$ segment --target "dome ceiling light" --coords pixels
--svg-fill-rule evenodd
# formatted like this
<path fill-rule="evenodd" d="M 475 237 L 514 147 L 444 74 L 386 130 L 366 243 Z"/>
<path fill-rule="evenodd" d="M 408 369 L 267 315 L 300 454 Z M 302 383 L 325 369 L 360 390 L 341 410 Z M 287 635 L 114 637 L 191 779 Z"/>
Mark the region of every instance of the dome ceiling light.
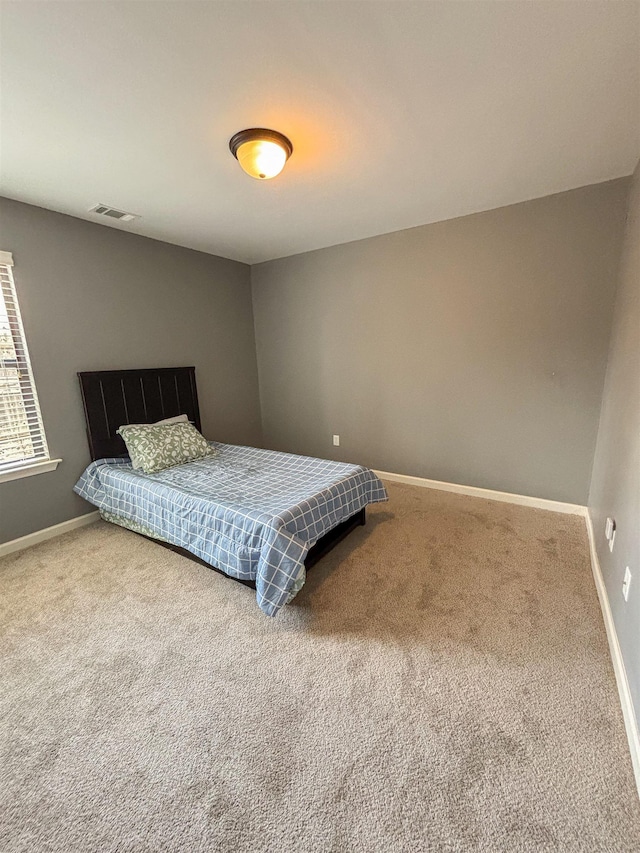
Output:
<path fill-rule="evenodd" d="M 235 133 L 229 142 L 229 147 L 233 155 L 238 161 L 245 172 L 252 177 L 259 180 L 271 179 L 280 174 L 293 151 L 293 146 L 289 139 L 277 131 L 261 128 L 251 128 Z"/>

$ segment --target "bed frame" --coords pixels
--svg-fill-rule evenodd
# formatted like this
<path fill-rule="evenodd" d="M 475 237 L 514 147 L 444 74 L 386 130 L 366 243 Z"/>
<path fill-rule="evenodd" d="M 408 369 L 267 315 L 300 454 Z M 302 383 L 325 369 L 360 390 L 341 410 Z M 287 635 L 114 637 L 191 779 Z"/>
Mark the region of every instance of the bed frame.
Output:
<path fill-rule="evenodd" d="M 85 415 L 89 445 L 92 460 L 110 457 L 119 457 L 128 455 L 123 439 L 116 433 L 120 426 L 133 423 L 151 423 L 181 414 L 186 414 L 200 432 L 201 426 L 195 377 L 195 367 L 83 372 L 78 373 Z"/>
<path fill-rule="evenodd" d="M 92 460 L 128 455 L 123 440 L 116 432 L 120 426 L 133 423 L 150 423 L 185 413 L 200 432 L 201 426 L 194 366 L 169 368 L 78 372 L 85 415 L 88 441 Z M 307 569 L 314 565 L 354 529 L 367 523 L 364 508 L 328 532 L 309 550 L 305 563 Z M 230 576 L 180 547 L 154 539 L 149 540 L 219 572 L 226 577 Z M 245 585 L 255 588 L 255 582 L 239 580 Z"/>

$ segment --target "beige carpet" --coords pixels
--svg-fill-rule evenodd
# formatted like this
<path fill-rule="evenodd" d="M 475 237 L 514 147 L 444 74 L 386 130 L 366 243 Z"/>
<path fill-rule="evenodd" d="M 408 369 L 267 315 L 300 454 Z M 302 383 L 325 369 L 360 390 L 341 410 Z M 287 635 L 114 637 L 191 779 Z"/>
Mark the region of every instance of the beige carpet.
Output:
<path fill-rule="evenodd" d="M 289 851 L 385 853 L 431 851 L 640 851 L 640 813 L 605 634 L 590 571 L 584 522 L 576 518 L 390 483 L 391 503 L 370 508 L 370 521 L 315 567 L 297 601 L 272 621 L 258 611 L 252 591 L 122 529 L 101 522 L 0 561 L 0 598 L 2 602 L 0 848 L 3 852 L 204 851 Z"/>

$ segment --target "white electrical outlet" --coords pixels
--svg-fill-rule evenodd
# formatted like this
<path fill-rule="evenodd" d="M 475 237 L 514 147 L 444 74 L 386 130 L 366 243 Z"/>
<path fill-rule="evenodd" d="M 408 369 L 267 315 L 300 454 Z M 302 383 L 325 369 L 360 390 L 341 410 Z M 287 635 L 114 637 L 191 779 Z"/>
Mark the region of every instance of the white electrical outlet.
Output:
<path fill-rule="evenodd" d="M 605 524 L 605 536 L 608 542 L 610 540 L 614 529 L 614 521 L 612 518 L 608 517 Z"/>
<path fill-rule="evenodd" d="M 627 565 L 625 572 L 622 589 L 622 593 L 625 601 L 629 601 L 628 600 L 630 585 L 632 577 L 631 574 L 630 569 Z"/>
<path fill-rule="evenodd" d="M 340 436 L 335 434 L 333 436 L 333 445 L 335 446 L 339 446 L 340 444 Z"/>

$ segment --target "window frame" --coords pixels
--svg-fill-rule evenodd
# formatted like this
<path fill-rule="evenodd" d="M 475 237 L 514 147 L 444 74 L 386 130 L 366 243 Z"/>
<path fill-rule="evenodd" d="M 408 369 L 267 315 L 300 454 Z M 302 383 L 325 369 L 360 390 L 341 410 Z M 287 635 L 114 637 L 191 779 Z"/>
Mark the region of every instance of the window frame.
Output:
<path fill-rule="evenodd" d="M 31 440 L 36 451 L 33 456 L 14 459 L 0 463 L 0 482 L 3 482 L 54 470 L 61 460 L 51 458 L 48 444 L 21 314 L 13 271 L 13 258 L 10 252 L 0 251 L 0 296 L 3 308 L 7 315 L 9 331 L 15 355 L 13 368 L 24 373 L 19 375 L 19 387 Z M 0 368 L 5 367 L 8 360 L 0 360 Z M 11 433 L 7 431 L 6 435 L 10 437 Z"/>

